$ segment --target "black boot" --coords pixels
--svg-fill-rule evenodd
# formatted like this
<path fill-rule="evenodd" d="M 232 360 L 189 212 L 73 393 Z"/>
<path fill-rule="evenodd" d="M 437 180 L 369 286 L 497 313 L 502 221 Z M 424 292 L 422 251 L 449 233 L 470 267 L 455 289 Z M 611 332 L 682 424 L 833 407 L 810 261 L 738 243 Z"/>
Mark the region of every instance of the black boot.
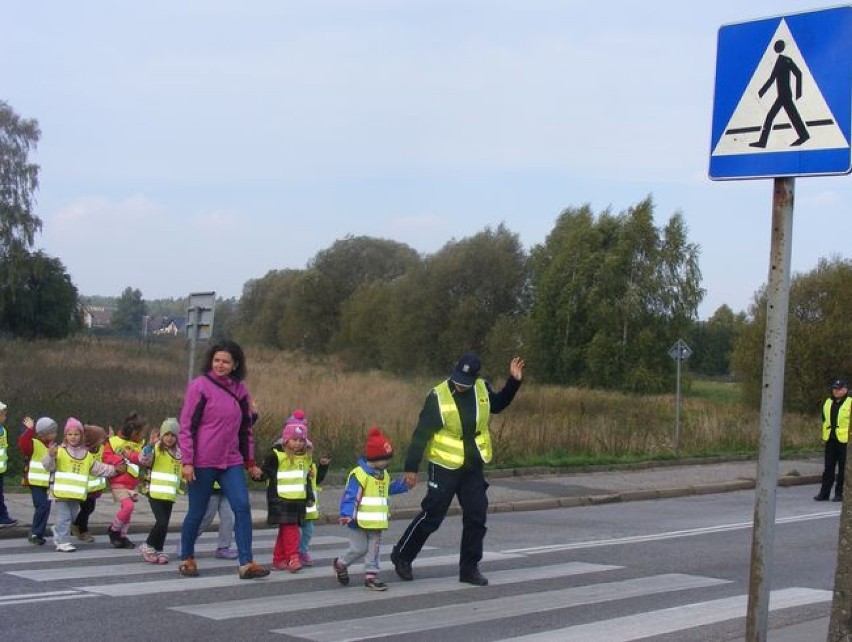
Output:
<path fill-rule="evenodd" d="M 108 527 L 107 532 L 111 545 L 115 548 L 123 548 L 122 537 L 120 532 L 114 530 L 110 527 Z"/>

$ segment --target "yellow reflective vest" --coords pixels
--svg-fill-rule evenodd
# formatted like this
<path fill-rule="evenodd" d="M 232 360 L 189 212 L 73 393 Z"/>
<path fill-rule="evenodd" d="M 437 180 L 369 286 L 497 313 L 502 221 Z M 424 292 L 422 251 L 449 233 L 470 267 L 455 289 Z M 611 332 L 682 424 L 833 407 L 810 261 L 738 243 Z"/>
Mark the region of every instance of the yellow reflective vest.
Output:
<path fill-rule="evenodd" d="M 71 456 L 65 447 L 59 447 L 56 456 L 56 469 L 54 474 L 53 491 L 54 497 L 58 499 L 83 501 L 87 498 L 89 476 L 94 460 L 92 454 L 87 451 L 84 459 L 77 459 Z"/>
<path fill-rule="evenodd" d="M 429 461 L 448 469 L 458 469 L 464 464 L 464 447 L 461 418 L 448 381 L 444 381 L 433 389 L 438 401 L 443 427 L 435 433 L 428 443 L 426 451 Z M 488 463 L 492 460 L 492 446 L 489 428 L 490 412 L 490 400 L 485 382 L 481 379 L 477 379 L 474 386 L 477 412 L 475 442 L 483 462 Z"/>
<path fill-rule="evenodd" d="M 841 405 L 838 411 L 836 432 L 837 438 L 840 443 L 848 443 L 850 423 L 850 419 L 852 419 L 852 398 L 847 397 Z M 831 407 L 834 401 L 830 398 L 825 401 L 823 409 L 823 414 L 824 418 L 823 423 L 822 437 L 823 441 L 828 441 L 830 435 L 831 423 Z"/>
<path fill-rule="evenodd" d="M 109 443 L 113 451 L 117 454 L 127 451 L 139 453 L 142 447 L 140 443 L 124 439 L 119 435 L 115 435 L 109 438 Z M 133 463 L 129 460 L 126 460 L 127 471 L 133 478 L 138 478 L 140 473 L 140 469 L 138 465 Z"/>
<path fill-rule="evenodd" d="M 28 469 L 26 475 L 26 481 L 30 486 L 49 487 L 50 483 L 50 475 L 41 462 L 43 458 L 48 452 L 48 448 L 43 442 L 35 438 L 32 439 L 33 448 L 32 455 L 28 464 Z"/>
<path fill-rule="evenodd" d="M 355 476 L 363 490 L 355 508 L 355 519 L 358 526 L 366 530 L 374 530 L 387 529 L 389 524 L 389 514 L 388 501 L 390 478 L 387 471 L 382 471 L 382 478 L 378 479 L 358 466 L 350 474 Z"/>
<path fill-rule="evenodd" d="M 279 497 L 292 500 L 307 500 L 307 492 L 306 485 L 312 459 L 306 455 L 294 455 L 291 462 L 290 455 L 286 452 L 274 450 L 278 460 L 277 477 L 277 493 Z"/>
<path fill-rule="evenodd" d="M 88 492 L 91 493 L 102 491 L 106 488 L 107 484 L 106 477 L 100 476 L 94 476 L 90 475 L 88 482 Z M 105 448 L 103 444 L 101 444 L 96 451 L 91 453 L 94 461 L 102 462 L 103 458 L 104 448 Z"/>
<path fill-rule="evenodd" d="M 306 513 L 305 518 L 308 520 L 316 520 L 320 516 L 319 507 L 319 498 L 318 493 L 320 489 L 317 485 L 316 481 L 317 477 L 317 465 L 312 461 L 310 467 L 310 481 L 314 499 L 314 503 L 311 505 L 306 507 Z"/>
<path fill-rule="evenodd" d="M 8 433 L 4 426 L 0 425 L 0 474 L 5 473 L 8 465 Z"/>
<path fill-rule="evenodd" d="M 148 494 L 151 498 L 175 502 L 179 490 L 181 478 L 181 460 L 179 452 L 175 457 L 168 449 L 160 449 L 159 446 L 154 446 L 154 457 L 150 472 L 150 479 L 148 487 Z"/>

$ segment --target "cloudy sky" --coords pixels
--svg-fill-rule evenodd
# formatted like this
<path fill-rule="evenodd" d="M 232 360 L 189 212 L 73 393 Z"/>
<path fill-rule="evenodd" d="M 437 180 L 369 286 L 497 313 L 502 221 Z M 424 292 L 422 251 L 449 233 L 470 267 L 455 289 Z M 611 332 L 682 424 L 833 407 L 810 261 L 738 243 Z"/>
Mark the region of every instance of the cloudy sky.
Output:
<path fill-rule="evenodd" d="M 213 290 L 224 296 L 239 296 L 245 282 L 272 269 L 303 268 L 316 253 L 349 234 L 394 239 L 429 254 L 449 242 L 504 223 L 528 249 L 545 241 L 562 209 L 590 204 L 594 210 L 622 211 L 652 194 L 659 225 L 680 210 L 692 241 L 699 244 L 706 297 L 699 314 L 704 319 L 723 303 L 744 311 L 768 275 L 772 180 L 709 181 L 708 176 L 718 29 L 723 25 L 833 6 L 821 1 L 716 0 L 712 2 L 603 0 L 338 0 L 210 0 L 56 3 L 4 0 L 2 98 L 22 116 L 38 119 L 43 134 L 35 159 L 42 167 L 37 211 L 45 226 L 36 246 L 62 259 L 82 295 L 116 295 L 131 285 L 149 299 Z M 821 257 L 849 256 L 852 186 L 849 176 L 797 178 L 793 242 L 793 270 L 810 271 Z"/>

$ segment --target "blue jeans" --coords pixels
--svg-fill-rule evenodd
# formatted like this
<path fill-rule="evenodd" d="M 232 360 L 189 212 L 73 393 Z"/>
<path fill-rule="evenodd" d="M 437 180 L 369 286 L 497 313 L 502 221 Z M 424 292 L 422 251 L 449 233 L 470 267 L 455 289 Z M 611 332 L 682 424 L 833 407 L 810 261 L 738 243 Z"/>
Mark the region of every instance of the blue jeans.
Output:
<path fill-rule="evenodd" d="M 39 537 L 44 537 L 51 509 L 51 505 L 48 496 L 48 487 L 30 486 L 32 502 L 34 507 L 34 512 L 32 524 L 31 533 Z"/>
<path fill-rule="evenodd" d="M 188 510 L 182 526 L 181 541 L 181 559 L 193 558 L 195 543 L 200 532 L 200 526 L 206 512 L 213 489 L 214 482 L 218 481 L 221 488 L 221 492 L 227 499 L 234 513 L 234 533 L 238 554 L 239 564 L 244 565 L 252 561 L 252 530 L 251 515 L 247 484 L 245 479 L 243 466 L 236 466 L 225 469 L 205 468 L 195 468 L 196 480 L 188 485 Z"/>
<path fill-rule="evenodd" d="M 305 522 L 301 529 L 300 543 L 299 548 L 300 553 L 304 555 L 308 553 L 311 540 L 313 536 L 314 528 L 314 520 L 305 520 Z"/>

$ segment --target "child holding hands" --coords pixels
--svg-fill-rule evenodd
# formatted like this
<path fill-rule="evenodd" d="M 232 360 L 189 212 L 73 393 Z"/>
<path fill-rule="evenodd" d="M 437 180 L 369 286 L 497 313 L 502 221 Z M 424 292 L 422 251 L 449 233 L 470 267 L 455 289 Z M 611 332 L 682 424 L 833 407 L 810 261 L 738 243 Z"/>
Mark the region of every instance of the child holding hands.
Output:
<path fill-rule="evenodd" d="M 58 424 L 52 419 L 48 417 L 41 417 L 35 422 L 29 417 L 24 417 L 23 422 L 25 429 L 18 439 L 18 446 L 26 462 L 24 470 L 23 483 L 29 487 L 34 508 L 31 530 L 27 540 L 32 544 L 39 545 L 46 544 L 44 537 L 50 512 L 51 505 L 48 496 L 48 491 L 50 483 L 50 476 L 43 466 L 42 460 L 48 452 L 48 445 L 55 441 L 58 430 Z"/>
<path fill-rule="evenodd" d="M 110 479 L 110 488 L 115 502 L 121 504 L 115 518 L 107 531 L 112 547 L 133 549 L 136 545 L 127 538 L 130 522 L 138 497 L 137 489 L 140 472 L 139 468 L 142 444 L 147 426 L 146 420 L 134 412 L 126 418 L 117 435 L 111 436 L 106 444 L 103 456 L 103 463 L 116 465 L 123 461 L 127 462 L 125 471 Z"/>
<path fill-rule="evenodd" d="M 123 462 L 113 466 L 96 461 L 84 444 L 83 427 L 80 421 L 72 417 L 67 420 L 64 431 L 64 439 L 61 445 L 52 442 L 42 460 L 43 468 L 50 473 L 54 473 L 52 491 L 56 522 L 52 529 L 54 544 L 57 552 L 73 552 L 77 548 L 70 542 L 70 526 L 80 509 L 80 502 L 86 499 L 88 492 L 89 475 L 112 477 L 126 468 Z"/>
<path fill-rule="evenodd" d="M 268 509 L 267 521 L 270 525 L 277 524 L 279 529 L 273 552 L 273 568 L 294 573 L 302 569 L 299 552 L 300 536 L 300 527 L 305 525 L 306 508 L 315 502 L 310 476 L 311 460 L 306 448 L 308 433 L 307 421 L 303 410 L 295 410 L 287 420 L 282 431 L 281 445 L 273 448 L 265 460 L 262 467 L 264 478 L 268 479 L 267 497 Z"/>
<path fill-rule="evenodd" d="M 155 564 L 167 564 L 169 560 L 163 550 L 173 506 L 180 489 L 181 475 L 181 455 L 177 442 L 179 430 L 179 424 L 176 418 L 167 418 L 162 424 L 158 433 L 152 433 L 151 442 L 143 447 L 140 463 L 150 469 L 150 483 L 148 487 L 149 502 L 155 521 L 146 541 L 141 547 L 142 556 L 145 561 Z"/>
<path fill-rule="evenodd" d="M 364 454 L 358 461 L 358 465 L 349 474 L 341 501 L 339 523 L 348 526 L 350 543 L 344 556 L 333 559 L 333 566 L 338 582 L 347 586 L 349 582 L 348 566 L 360 558 L 365 559 L 365 588 L 376 591 L 387 591 L 387 584 L 378 580 L 380 547 L 382 531 L 387 529 L 389 524 L 388 496 L 408 492 L 408 487 L 403 477 L 391 481 L 387 469 L 393 454 L 392 444 L 376 426 L 369 428 Z"/>

